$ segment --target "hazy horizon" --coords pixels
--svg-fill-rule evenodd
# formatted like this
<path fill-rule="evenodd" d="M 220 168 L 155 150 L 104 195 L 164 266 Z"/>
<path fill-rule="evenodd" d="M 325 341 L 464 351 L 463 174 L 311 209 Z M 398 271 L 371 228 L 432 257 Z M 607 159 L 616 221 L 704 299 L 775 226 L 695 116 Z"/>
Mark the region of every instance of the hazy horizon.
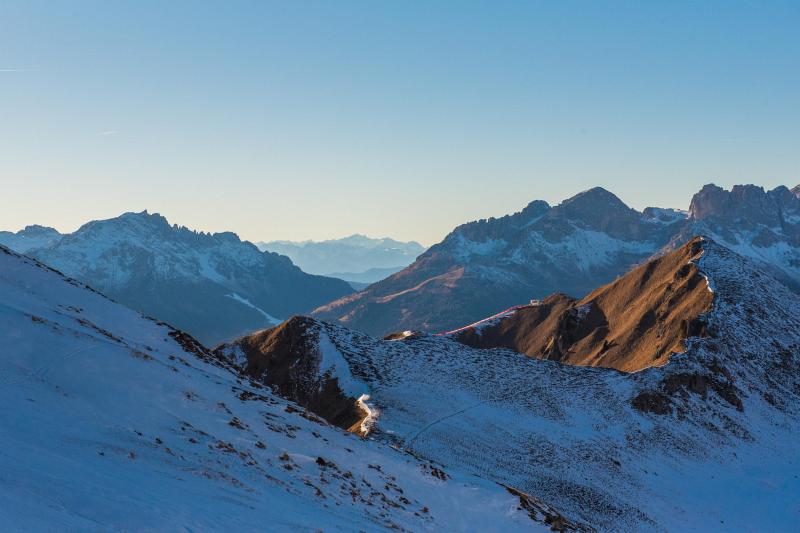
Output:
<path fill-rule="evenodd" d="M 459 225 L 476 220 L 493 217 L 497 218 L 518 212 L 533 200 L 546 200 L 552 207 L 588 189 L 584 189 L 556 201 L 549 201 L 542 198 L 534 198 L 507 212 L 490 214 L 456 222 L 437 240 L 430 242 L 425 242 L 419 239 L 402 239 L 392 235 L 378 235 L 363 231 L 358 231 L 344 235 L 335 235 L 331 237 L 294 239 L 274 238 L 249 238 L 235 230 L 230 228 L 206 229 L 195 227 L 172 218 L 170 214 L 150 209 L 131 209 L 106 217 L 89 218 L 75 226 L 64 229 L 59 227 L 34 221 L 12 228 L 4 228 L 0 227 L 0 231 L 18 231 L 29 225 L 37 224 L 54 228 L 63 234 L 75 232 L 82 225 L 93 220 L 102 220 L 117 217 L 125 213 L 140 213 L 145 210 L 150 214 L 158 214 L 165 217 L 170 224 L 175 224 L 186 227 L 191 230 L 214 233 L 234 231 L 241 239 L 254 243 L 269 242 L 303 243 L 308 242 L 317 243 L 334 240 L 340 240 L 355 236 L 364 236 L 371 239 L 392 239 L 403 242 L 416 242 L 427 248 L 439 242 L 451 231 Z M 620 199 L 630 207 L 640 211 L 648 207 L 670 208 L 688 211 L 691 195 L 684 206 L 670 206 L 651 203 L 641 206 L 633 206 L 620 197 Z M 716 182 L 707 182 L 728 189 L 734 185 L 751 184 L 769 189 L 782 185 L 792 188 L 800 184 L 780 183 L 772 187 L 767 187 L 760 183 L 745 182 L 723 186 Z M 608 190 L 619 197 L 615 191 L 605 188 Z M 701 189 L 704 184 L 698 186 L 696 192 Z"/>
<path fill-rule="evenodd" d="M 556 203 L 592 186 L 604 186 L 637 210 L 650 205 L 686 209 L 692 194 L 709 181 L 726 188 L 741 182 L 771 187 L 800 183 L 800 10 L 797 2 L 609 3 L 604 2 L 380 4 L 354 2 L 297 4 L 232 2 L 221 5 L 180 2 L 51 3 L 10 1 L 0 7 L 6 26 L 0 37 L 0 101 L 2 106 L 0 175 L 6 200 L 0 213 L 0 229 L 15 231 L 34 222 L 70 232 L 86 221 L 146 209 L 200 231 L 234 231 L 247 241 L 324 240 L 359 233 L 432 245 L 462 222 L 513 213 L 535 198 Z"/>

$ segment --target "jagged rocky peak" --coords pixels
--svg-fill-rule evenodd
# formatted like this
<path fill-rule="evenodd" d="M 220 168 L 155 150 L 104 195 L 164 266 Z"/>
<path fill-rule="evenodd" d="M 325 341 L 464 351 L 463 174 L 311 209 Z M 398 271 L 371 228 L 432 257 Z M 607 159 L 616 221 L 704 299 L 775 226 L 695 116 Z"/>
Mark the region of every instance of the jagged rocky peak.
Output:
<path fill-rule="evenodd" d="M 587 229 L 636 239 L 643 233 L 636 227 L 642 223 L 642 215 L 629 207 L 612 193 L 601 187 L 595 187 L 577 194 L 556 206 L 550 206 L 546 201 L 536 200 L 529 203 L 522 211 L 498 218 L 484 219 L 459 226 L 451 235 L 460 235 L 476 242 L 484 242 L 491 239 L 502 239 L 513 242 L 520 231 L 526 232 L 538 228 L 551 238 L 560 237 L 571 232 L 574 223 Z M 535 224 L 538 224 L 537 228 L 531 228 Z"/>
<path fill-rule="evenodd" d="M 128 212 L 118 217 L 119 220 L 136 221 L 156 226 L 163 226 L 170 227 L 168 220 L 164 216 L 159 213 L 151 213 L 146 209 L 140 212 Z"/>
<path fill-rule="evenodd" d="M 503 239 L 507 240 L 524 228 L 544 216 L 551 210 L 551 206 L 544 200 L 534 200 L 519 212 L 497 218 L 493 217 L 469 222 L 456 227 L 445 239 L 444 243 L 454 244 L 460 247 L 460 238 L 464 237 L 475 242 L 484 242 L 491 240 Z M 439 249 L 436 245 L 433 250 Z"/>
<path fill-rule="evenodd" d="M 153 233 L 164 234 L 169 233 L 173 228 L 165 217 L 157 213 L 152 214 L 145 210 L 141 212 L 127 212 L 114 218 L 95 220 L 85 223 L 72 235 L 101 234 L 107 234 L 113 237 L 121 237 L 131 233 L 144 235 Z"/>
<path fill-rule="evenodd" d="M 769 227 L 780 227 L 785 221 L 784 212 L 794 212 L 800 210 L 800 198 L 785 186 L 780 186 L 767 192 L 763 187 L 750 184 L 746 185 L 736 185 L 729 191 L 710 183 L 693 196 L 689 210 L 691 218 L 696 221 L 709 219 L 716 222 L 737 226 L 741 229 L 749 229 L 759 224 Z"/>
<path fill-rule="evenodd" d="M 150 213 L 147 209 L 140 212 L 127 212 L 115 218 L 87 222 L 75 234 L 105 234 L 109 237 L 118 240 L 130 235 L 146 238 L 153 237 L 169 237 L 182 240 L 187 240 L 197 243 L 206 243 L 223 242 L 238 243 L 242 242 L 236 233 L 230 232 L 213 233 L 193 230 L 178 224 L 170 224 L 166 217 L 158 213 Z"/>
<path fill-rule="evenodd" d="M 800 184 L 798 184 L 798 185 L 791 189 L 791 191 L 796 197 L 800 197 Z"/>

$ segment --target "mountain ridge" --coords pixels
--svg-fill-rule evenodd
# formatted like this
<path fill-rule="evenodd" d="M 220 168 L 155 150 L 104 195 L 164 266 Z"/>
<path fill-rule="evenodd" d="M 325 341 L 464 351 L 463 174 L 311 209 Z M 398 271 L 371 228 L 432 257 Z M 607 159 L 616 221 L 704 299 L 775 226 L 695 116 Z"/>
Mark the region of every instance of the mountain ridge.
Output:
<path fill-rule="evenodd" d="M 756 186 L 736 186 L 727 197 L 745 211 L 752 209 L 751 204 L 759 205 L 761 214 L 754 221 L 721 214 L 725 206 L 714 200 L 704 200 L 724 190 L 709 184 L 695 195 L 688 211 L 648 207 L 640 213 L 628 207 L 612 193 L 597 186 L 553 206 L 543 201 L 533 201 L 519 212 L 498 218 L 484 219 L 459 225 L 439 243 L 431 247 L 407 268 L 356 293 L 318 307 L 311 315 L 379 336 L 404 329 L 432 332 L 448 331 L 529 299 L 542 298 L 554 292 L 563 292 L 579 299 L 598 286 L 611 281 L 635 265 L 680 246 L 696 235 L 707 235 L 744 255 L 758 260 L 772 273 L 795 290 L 800 290 L 800 214 L 800 199 L 783 186 L 768 192 Z M 779 228 L 767 227 L 765 222 L 781 220 Z"/>

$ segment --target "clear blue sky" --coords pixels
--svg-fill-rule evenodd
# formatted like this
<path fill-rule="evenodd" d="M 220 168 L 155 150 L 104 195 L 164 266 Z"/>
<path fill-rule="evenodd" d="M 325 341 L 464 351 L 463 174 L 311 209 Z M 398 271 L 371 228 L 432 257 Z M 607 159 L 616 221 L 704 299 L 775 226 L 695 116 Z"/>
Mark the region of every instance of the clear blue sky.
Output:
<path fill-rule="evenodd" d="M 746 181 L 770 186 L 800 183 L 800 1 L 640 2 L 331 2 L 26 1 L 6 0 L 0 4 L 0 229 L 16 229 L 33 222 L 71 231 L 86 220 L 147 208 L 186 226 L 209 231 L 232 230 L 249 239 L 323 239 L 357 232 L 434 243 L 461 221 L 514 212 L 535 198 L 556 202 L 594 184 L 611 189 L 634 208 L 656 205 L 687 208 L 690 195 L 710 180 L 725 186 Z"/>

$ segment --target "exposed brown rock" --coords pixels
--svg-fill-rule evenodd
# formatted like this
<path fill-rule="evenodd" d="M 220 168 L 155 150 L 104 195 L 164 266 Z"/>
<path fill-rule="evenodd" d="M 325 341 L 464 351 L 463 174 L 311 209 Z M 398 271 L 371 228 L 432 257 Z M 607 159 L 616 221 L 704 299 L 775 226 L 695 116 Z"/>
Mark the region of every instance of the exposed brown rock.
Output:
<path fill-rule="evenodd" d="M 561 294 L 550 296 L 539 304 L 523 308 L 493 324 L 463 330 L 455 335 L 456 340 L 477 348 L 505 347 L 538 358 L 556 360 L 567 364 L 609 367 L 628 372 L 665 364 L 671 354 L 683 351 L 686 337 L 705 335 L 705 324 L 701 315 L 710 309 L 713 297 L 703 277 L 692 262 L 702 254 L 702 239 L 695 238 L 684 246 L 668 254 L 639 266 L 610 284 L 600 287 L 578 302 Z"/>
<path fill-rule="evenodd" d="M 571 521 L 537 498 L 510 486 L 502 485 L 511 494 L 519 498 L 519 508 L 526 511 L 532 519 L 537 522 L 542 522 L 550 527 L 551 531 L 563 533 L 570 532 L 585 532 L 594 531 L 586 525 Z"/>
<path fill-rule="evenodd" d="M 296 316 L 275 327 L 263 330 L 242 338 L 231 345 L 240 348 L 247 360 L 243 370 L 244 374 L 271 387 L 280 395 L 297 403 L 322 417 L 329 422 L 352 432 L 359 433 L 360 424 L 366 415 L 357 404 L 357 399 L 345 396 L 338 387 L 337 378 L 318 378 L 318 370 L 321 357 L 318 346 L 318 332 L 313 326 L 313 321 L 304 317 Z M 227 348 L 222 346 L 218 351 Z"/>

